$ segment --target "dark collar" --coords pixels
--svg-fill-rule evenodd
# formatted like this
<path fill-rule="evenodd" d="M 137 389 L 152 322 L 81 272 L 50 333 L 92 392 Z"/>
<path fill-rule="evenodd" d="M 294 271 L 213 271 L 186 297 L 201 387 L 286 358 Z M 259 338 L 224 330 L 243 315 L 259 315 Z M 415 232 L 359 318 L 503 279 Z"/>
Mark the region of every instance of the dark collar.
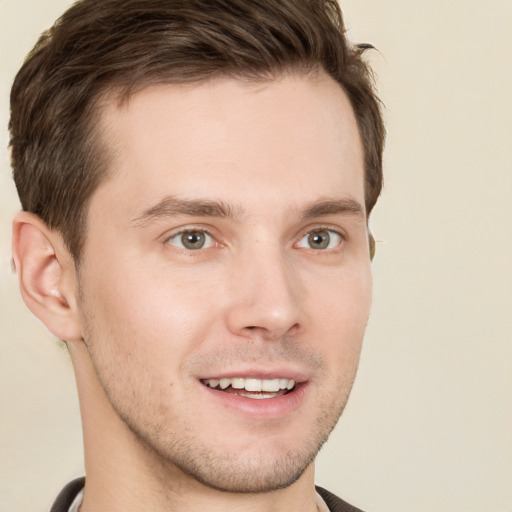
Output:
<path fill-rule="evenodd" d="M 65 486 L 59 494 L 50 511 L 51 512 L 67 512 L 77 494 L 82 490 L 85 484 L 85 478 L 81 477 L 72 481 Z M 317 486 L 316 489 L 327 505 L 331 512 L 362 512 L 361 510 L 347 503 L 328 491 L 322 488 Z"/>

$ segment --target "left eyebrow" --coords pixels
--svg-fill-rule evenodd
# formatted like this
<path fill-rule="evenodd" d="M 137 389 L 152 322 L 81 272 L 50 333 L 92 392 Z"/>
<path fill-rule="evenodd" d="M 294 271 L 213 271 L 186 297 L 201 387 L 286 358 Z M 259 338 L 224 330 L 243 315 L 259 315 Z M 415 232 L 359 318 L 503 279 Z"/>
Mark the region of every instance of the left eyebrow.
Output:
<path fill-rule="evenodd" d="M 359 202 L 350 198 L 345 198 L 341 199 L 329 200 L 314 203 L 307 207 L 302 214 L 302 220 L 308 220 L 317 217 L 332 215 L 349 215 L 357 217 L 360 220 L 365 220 L 365 210 Z"/>
<path fill-rule="evenodd" d="M 137 226 L 143 226 L 152 221 L 161 218 L 179 216 L 214 217 L 233 219 L 241 215 L 241 208 L 234 208 L 222 202 L 203 199 L 190 199 L 178 198 L 174 196 L 166 196 L 156 204 L 145 210 L 139 215 L 133 219 L 133 223 Z"/>

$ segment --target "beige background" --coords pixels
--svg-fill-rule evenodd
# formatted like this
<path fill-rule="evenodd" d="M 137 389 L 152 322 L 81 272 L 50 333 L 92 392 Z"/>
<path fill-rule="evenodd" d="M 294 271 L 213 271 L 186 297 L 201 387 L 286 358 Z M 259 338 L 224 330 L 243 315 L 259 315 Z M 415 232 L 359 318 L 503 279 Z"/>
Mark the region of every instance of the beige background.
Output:
<path fill-rule="evenodd" d="M 319 458 L 317 481 L 355 504 L 375 512 L 512 512 L 512 56 L 512 0 L 341 0 L 353 40 L 372 43 L 380 49 L 371 59 L 379 76 L 379 87 L 387 109 L 388 138 L 385 192 L 371 222 L 379 243 L 375 267 L 375 297 L 358 379 L 344 417 Z M 18 207 L 9 169 L 7 147 L 8 92 L 13 76 L 39 34 L 70 2 L 66 0 L 0 0 L 0 150 L 0 412 L 1 416 L 0 511 L 47 511 L 61 484 L 82 473 L 81 433 L 72 373 L 66 352 L 23 307 L 10 266 L 10 219 Z"/>

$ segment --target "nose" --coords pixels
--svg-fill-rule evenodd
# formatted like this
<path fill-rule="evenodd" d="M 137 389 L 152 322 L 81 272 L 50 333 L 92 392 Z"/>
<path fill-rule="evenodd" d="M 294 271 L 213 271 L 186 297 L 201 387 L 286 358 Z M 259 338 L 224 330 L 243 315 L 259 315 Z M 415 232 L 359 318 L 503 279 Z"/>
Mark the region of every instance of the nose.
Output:
<path fill-rule="evenodd" d="M 305 321 L 302 309 L 302 295 L 300 278 L 293 264 L 286 259 L 278 248 L 265 251 L 251 251 L 251 254 L 241 258 L 235 265 L 236 269 L 232 274 L 231 287 L 231 299 L 227 316 L 228 329 L 236 335 L 251 338 L 259 338 L 267 340 L 279 340 L 285 336 L 294 334 L 302 328 Z"/>

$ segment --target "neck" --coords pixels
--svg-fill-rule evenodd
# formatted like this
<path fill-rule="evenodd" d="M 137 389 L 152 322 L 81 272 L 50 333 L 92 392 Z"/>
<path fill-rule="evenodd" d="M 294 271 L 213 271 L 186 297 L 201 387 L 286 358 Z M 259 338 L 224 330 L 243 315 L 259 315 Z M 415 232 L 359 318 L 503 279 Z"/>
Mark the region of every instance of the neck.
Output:
<path fill-rule="evenodd" d="M 184 512 L 224 512 L 230 510 L 241 512 L 276 512 L 284 510 L 294 510 L 298 512 L 317 512 L 317 504 L 314 483 L 314 464 L 310 465 L 297 481 L 286 488 L 267 492 L 246 494 L 221 491 L 206 486 L 161 457 L 143 443 L 119 417 L 112 407 L 97 379 L 93 366 L 83 345 L 71 345 L 70 350 L 78 386 L 83 428 L 86 472 L 86 485 L 81 512 L 97 512 L 105 510 L 112 512 L 133 512 L 142 510 Z"/>

